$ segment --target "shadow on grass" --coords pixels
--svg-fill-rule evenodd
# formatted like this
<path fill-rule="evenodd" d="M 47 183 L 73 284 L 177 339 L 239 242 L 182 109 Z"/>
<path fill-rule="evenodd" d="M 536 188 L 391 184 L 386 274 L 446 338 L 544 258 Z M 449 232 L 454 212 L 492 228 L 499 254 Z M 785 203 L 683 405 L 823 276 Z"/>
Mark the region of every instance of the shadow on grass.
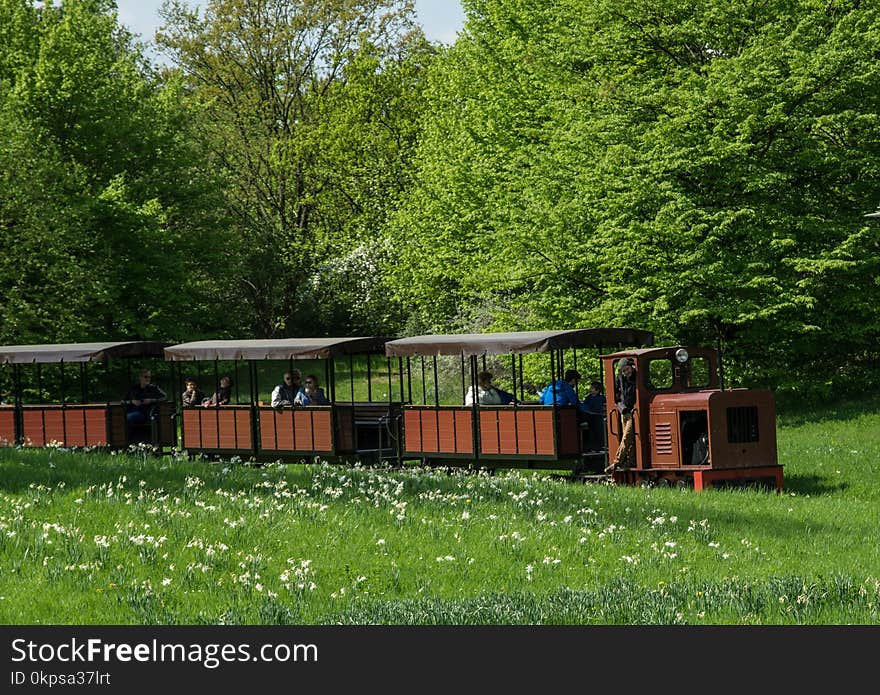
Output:
<path fill-rule="evenodd" d="M 869 394 L 863 399 L 831 403 L 825 402 L 821 404 L 804 404 L 800 402 L 778 403 L 778 424 L 784 427 L 827 422 L 851 420 L 863 415 L 880 415 L 880 394 Z"/>
<path fill-rule="evenodd" d="M 175 461 L 166 457 L 121 454 L 114 457 L 104 453 L 58 452 L 5 449 L 0 451 L 0 490 L 12 494 L 18 494 L 27 490 L 33 485 L 44 485 L 55 488 L 61 483 L 69 490 L 117 483 L 122 476 L 127 476 L 128 486 L 142 479 L 151 490 L 160 488 L 169 493 L 177 493 L 185 490 L 188 477 L 199 476 L 208 486 L 234 492 L 245 490 L 261 494 L 271 495 L 273 491 L 262 488 L 253 489 L 255 485 L 265 480 L 264 469 L 226 462 L 186 461 Z M 302 467 L 298 464 L 290 464 L 291 472 Z M 285 478 L 291 479 L 285 470 Z"/>
<path fill-rule="evenodd" d="M 848 483 L 837 481 L 831 481 L 829 478 L 817 475 L 810 475 L 796 474 L 785 478 L 784 492 L 794 492 L 800 495 L 820 496 L 844 491 L 850 487 Z"/>
<path fill-rule="evenodd" d="M 796 475 L 785 476 L 782 494 L 792 493 L 814 497 L 842 492 L 850 488 L 848 483 L 840 481 L 835 481 L 823 476 L 812 474 L 794 474 Z M 717 491 L 724 490 L 745 490 L 775 491 L 775 482 L 771 480 L 753 481 L 722 480 L 713 483 L 712 488 Z"/>

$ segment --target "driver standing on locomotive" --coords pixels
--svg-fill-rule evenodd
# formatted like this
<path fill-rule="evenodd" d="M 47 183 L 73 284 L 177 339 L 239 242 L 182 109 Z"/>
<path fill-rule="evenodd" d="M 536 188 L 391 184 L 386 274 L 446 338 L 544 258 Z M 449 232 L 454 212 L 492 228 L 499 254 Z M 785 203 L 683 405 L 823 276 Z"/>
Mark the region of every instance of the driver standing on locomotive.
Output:
<path fill-rule="evenodd" d="M 618 365 L 618 375 L 615 381 L 615 400 L 617 408 L 621 415 L 623 425 L 620 443 L 613 460 L 606 468 L 604 472 L 608 473 L 616 469 L 627 469 L 636 467 L 635 434 L 633 416 L 636 400 L 636 372 L 632 358 L 623 358 Z"/>

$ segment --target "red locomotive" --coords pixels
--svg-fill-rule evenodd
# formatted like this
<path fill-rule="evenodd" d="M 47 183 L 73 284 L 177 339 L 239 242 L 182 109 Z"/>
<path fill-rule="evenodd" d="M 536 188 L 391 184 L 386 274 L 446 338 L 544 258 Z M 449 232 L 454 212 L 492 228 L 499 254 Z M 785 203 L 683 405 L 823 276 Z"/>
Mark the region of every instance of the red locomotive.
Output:
<path fill-rule="evenodd" d="M 601 356 L 609 405 L 607 428 L 609 457 L 613 455 L 620 443 L 622 428 L 621 418 L 614 405 L 615 375 L 622 360 L 632 360 L 636 373 L 636 404 L 634 412 L 636 466 L 629 469 L 614 471 L 613 476 L 617 482 L 633 484 L 648 481 L 664 484 L 680 484 L 692 482 L 695 489 L 700 490 L 718 481 L 772 481 L 780 491 L 783 483 L 782 466 L 778 465 L 774 398 L 770 391 L 750 389 L 720 389 L 718 355 L 713 349 L 687 348 L 679 346 L 622 351 Z"/>

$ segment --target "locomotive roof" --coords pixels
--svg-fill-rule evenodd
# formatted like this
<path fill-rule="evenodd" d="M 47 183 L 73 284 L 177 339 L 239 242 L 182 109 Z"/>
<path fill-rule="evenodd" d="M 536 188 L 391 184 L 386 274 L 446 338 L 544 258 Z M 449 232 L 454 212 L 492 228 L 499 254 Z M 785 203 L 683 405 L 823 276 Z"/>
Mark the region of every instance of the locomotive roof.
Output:
<path fill-rule="evenodd" d="M 499 333 L 446 335 L 424 335 L 389 341 L 385 346 L 386 355 L 393 356 L 434 355 L 469 355 L 547 352 L 554 349 L 621 346 L 626 345 L 653 345 L 653 334 L 648 331 L 626 328 L 590 328 L 552 331 L 530 331 Z"/>
<path fill-rule="evenodd" d="M 199 341 L 170 346 L 165 349 L 165 359 L 173 361 L 199 360 L 292 359 L 317 359 L 340 355 L 359 354 L 381 354 L 388 337 L 329 337 L 327 338 L 295 338 L 275 339 Z"/>
<path fill-rule="evenodd" d="M 10 364 L 23 363 L 80 363 L 122 358 L 161 357 L 166 344 L 153 341 L 128 341 L 120 342 L 82 343 L 35 345 L 0 346 L 0 363 Z"/>
<path fill-rule="evenodd" d="M 667 354 L 672 355 L 679 349 L 685 348 L 690 354 L 697 355 L 706 355 L 715 352 L 714 348 L 709 348 L 681 345 L 674 346 L 652 347 L 637 349 L 623 350 L 613 353 L 602 355 L 602 357 L 622 357 L 626 356 L 633 357 L 639 357 L 652 354 Z"/>

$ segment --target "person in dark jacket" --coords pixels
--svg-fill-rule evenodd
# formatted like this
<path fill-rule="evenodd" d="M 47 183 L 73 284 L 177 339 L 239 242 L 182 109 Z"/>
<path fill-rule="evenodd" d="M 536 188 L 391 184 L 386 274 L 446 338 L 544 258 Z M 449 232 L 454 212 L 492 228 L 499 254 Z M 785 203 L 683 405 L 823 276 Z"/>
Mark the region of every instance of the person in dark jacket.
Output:
<path fill-rule="evenodd" d="M 127 411 L 126 416 L 129 434 L 133 425 L 146 423 L 151 416 L 155 413 L 159 403 L 166 400 L 166 393 L 160 388 L 151 382 L 151 370 L 146 369 L 141 371 L 138 383 L 133 385 L 127 392 L 123 401 Z"/>
<path fill-rule="evenodd" d="M 605 448 L 604 421 L 606 398 L 601 392 L 602 384 L 598 381 L 591 381 L 589 392 L 583 401 L 583 407 L 586 412 L 586 421 L 588 425 L 588 449 L 592 451 L 599 451 Z"/>
<path fill-rule="evenodd" d="M 633 417 L 636 400 L 636 372 L 634 362 L 631 358 L 623 358 L 618 364 L 618 374 L 615 380 L 615 401 L 623 424 L 620 443 L 613 460 L 606 469 L 606 473 L 616 469 L 634 468 L 636 464 L 635 434 Z"/>
<path fill-rule="evenodd" d="M 212 396 L 202 404 L 206 407 L 215 407 L 229 404 L 231 400 L 231 394 L 232 380 L 229 376 L 225 375 L 220 379 L 220 383 L 219 387 Z"/>
<path fill-rule="evenodd" d="M 282 382 L 275 387 L 271 395 L 271 406 L 274 408 L 281 408 L 285 406 L 293 406 L 296 395 L 301 388 L 301 372 L 297 368 L 284 373 Z"/>
<path fill-rule="evenodd" d="M 202 391 L 198 389 L 197 383 L 194 378 L 187 378 L 185 381 L 185 387 L 186 389 L 181 396 L 181 402 L 184 407 L 198 406 L 201 405 L 205 397 Z"/>

